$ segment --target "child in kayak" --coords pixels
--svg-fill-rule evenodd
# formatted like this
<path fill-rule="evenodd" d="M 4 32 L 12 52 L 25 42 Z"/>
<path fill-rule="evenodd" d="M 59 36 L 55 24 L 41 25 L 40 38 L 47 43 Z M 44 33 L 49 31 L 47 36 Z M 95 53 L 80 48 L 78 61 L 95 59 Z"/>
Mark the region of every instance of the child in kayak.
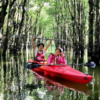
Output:
<path fill-rule="evenodd" d="M 50 39 L 50 41 L 48 45 L 47 45 L 45 49 L 44 48 L 44 44 L 42 43 L 38 44 L 38 49 L 36 46 L 34 42 L 34 38 L 35 39 L 33 36 L 32 41 L 32 42 L 34 50 L 35 55 L 34 60 L 37 61 L 45 61 L 45 57 L 44 57 L 47 50 L 51 44 L 52 43 L 52 39 Z"/>
<path fill-rule="evenodd" d="M 66 64 L 66 61 L 65 56 L 63 52 L 63 49 L 59 47 L 58 47 L 55 52 L 54 54 L 50 54 L 48 60 L 47 59 L 47 64 L 52 64 L 50 65 L 59 64 Z M 61 56 L 60 57 L 60 55 L 61 55 Z"/>

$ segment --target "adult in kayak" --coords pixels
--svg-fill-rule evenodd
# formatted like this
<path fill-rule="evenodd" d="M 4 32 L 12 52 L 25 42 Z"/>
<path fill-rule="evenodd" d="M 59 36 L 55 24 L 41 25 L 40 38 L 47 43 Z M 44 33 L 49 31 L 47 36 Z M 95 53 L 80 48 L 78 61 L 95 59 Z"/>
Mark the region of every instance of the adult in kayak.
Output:
<path fill-rule="evenodd" d="M 48 64 L 54 65 L 55 64 L 66 64 L 66 61 L 64 53 L 62 48 L 58 47 L 55 52 L 54 54 L 50 54 L 48 58 L 47 63 Z"/>
<path fill-rule="evenodd" d="M 47 45 L 45 49 L 44 48 L 44 44 L 42 43 L 38 44 L 38 48 L 35 44 L 34 41 L 35 38 L 33 36 L 32 41 L 33 47 L 35 56 L 34 57 L 34 61 L 41 61 L 39 62 L 44 61 L 45 61 L 45 57 L 44 57 L 47 50 L 51 44 L 52 43 L 52 39 L 50 39 L 50 41 L 48 45 Z"/>

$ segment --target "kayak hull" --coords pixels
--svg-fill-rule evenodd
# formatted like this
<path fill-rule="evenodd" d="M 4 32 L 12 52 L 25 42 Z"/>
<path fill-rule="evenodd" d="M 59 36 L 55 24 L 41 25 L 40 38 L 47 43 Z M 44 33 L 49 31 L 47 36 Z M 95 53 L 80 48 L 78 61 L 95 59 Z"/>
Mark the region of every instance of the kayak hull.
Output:
<path fill-rule="evenodd" d="M 63 65 L 59 66 L 45 66 L 47 65 L 43 66 L 45 65 L 42 66 L 38 68 L 33 68 L 32 71 L 39 72 L 45 73 L 44 74 L 45 76 L 49 75 L 48 76 L 61 78 L 75 82 L 82 83 L 82 84 L 86 84 L 90 82 L 93 78 L 93 77 L 87 74 L 85 74 L 73 68 L 68 65 L 65 65 L 61 66 Z M 36 63 L 41 64 L 39 62 Z M 34 64 L 34 61 L 33 62 Z"/>

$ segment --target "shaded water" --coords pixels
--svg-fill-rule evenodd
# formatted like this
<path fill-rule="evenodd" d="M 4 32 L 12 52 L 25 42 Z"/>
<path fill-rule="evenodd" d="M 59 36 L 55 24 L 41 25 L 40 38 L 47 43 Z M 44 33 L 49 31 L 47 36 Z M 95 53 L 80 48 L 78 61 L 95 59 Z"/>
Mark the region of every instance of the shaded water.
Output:
<path fill-rule="evenodd" d="M 84 85 L 68 81 L 66 81 L 59 79 L 55 79 L 48 77 L 43 78 L 41 74 L 41 76 L 35 74 L 30 70 L 24 68 L 25 63 L 29 60 L 27 59 L 33 58 L 33 55 L 32 50 L 26 50 L 25 52 L 21 51 L 20 54 L 15 55 L 7 53 L 7 57 L 4 59 L 5 58 L 1 56 L 0 59 L 0 100 L 100 100 L 99 96 L 100 94 L 100 87 L 99 82 L 100 84 L 100 79 L 99 74 L 100 76 L 100 70 L 99 66 L 94 69 L 82 68 L 81 71 L 87 74 L 87 73 L 93 76 L 95 80 L 95 82 L 94 83 L 90 83 L 86 85 Z M 75 68 L 79 70 L 79 67 L 77 67 Z M 81 65 L 80 67 L 82 67 Z"/>

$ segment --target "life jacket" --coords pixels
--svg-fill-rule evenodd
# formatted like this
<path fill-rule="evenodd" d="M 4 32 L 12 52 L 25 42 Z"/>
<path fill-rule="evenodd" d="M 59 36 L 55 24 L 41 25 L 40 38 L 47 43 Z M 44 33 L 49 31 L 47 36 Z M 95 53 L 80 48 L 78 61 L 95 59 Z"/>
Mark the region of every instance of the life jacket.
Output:
<path fill-rule="evenodd" d="M 47 64 L 53 63 L 56 64 L 66 64 L 66 61 L 65 56 L 61 57 L 62 56 L 55 56 L 54 54 L 50 54 L 48 60 L 47 59 Z"/>
<path fill-rule="evenodd" d="M 34 60 L 37 61 L 45 61 L 45 59 L 43 51 L 40 53 L 38 52 L 40 51 L 38 51 Z"/>
<path fill-rule="evenodd" d="M 59 56 L 60 55 L 56 56 L 53 54 L 51 52 L 49 56 L 52 55 L 52 63 L 55 62 L 53 63 L 58 64 L 59 63 L 58 59 L 59 61 Z"/>

